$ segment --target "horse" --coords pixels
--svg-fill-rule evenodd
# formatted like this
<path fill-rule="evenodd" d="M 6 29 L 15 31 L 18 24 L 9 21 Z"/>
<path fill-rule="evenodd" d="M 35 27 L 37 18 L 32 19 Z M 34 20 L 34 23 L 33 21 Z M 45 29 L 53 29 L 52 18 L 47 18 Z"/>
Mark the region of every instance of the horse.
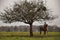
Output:
<path fill-rule="evenodd" d="M 40 27 L 40 34 L 41 34 L 43 30 L 44 34 L 45 36 L 46 34 L 48 25 L 45 23 L 47 22 L 45 22 L 43 27 Z"/>

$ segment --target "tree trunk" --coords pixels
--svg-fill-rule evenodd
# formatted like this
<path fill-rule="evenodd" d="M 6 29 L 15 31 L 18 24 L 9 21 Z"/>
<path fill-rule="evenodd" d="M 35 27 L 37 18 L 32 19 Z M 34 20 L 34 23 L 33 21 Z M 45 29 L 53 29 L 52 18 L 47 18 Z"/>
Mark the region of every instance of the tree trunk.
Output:
<path fill-rule="evenodd" d="M 32 37 L 33 36 L 32 25 L 31 23 L 30 25 L 30 36 Z"/>

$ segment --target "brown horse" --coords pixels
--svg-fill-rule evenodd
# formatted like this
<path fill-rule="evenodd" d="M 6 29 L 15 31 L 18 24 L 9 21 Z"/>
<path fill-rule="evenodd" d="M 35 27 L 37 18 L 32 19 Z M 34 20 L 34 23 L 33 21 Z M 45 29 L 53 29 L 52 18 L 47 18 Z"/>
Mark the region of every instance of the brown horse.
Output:
<path fill-rule="evenodd" d="M 48 25 L 45 23 L 47 22 L 45 22 L 43 27 L 40 27 L 40 35 L 42 31 L 44 31 L 44 35 L 46 35 Z"/>

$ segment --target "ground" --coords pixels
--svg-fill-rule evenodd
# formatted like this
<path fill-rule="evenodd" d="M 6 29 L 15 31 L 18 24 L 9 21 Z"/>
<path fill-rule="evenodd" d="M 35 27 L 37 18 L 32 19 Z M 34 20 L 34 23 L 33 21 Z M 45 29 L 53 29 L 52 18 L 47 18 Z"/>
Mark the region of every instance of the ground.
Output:
<path fill-rule="evenodd" d="M 43 35 L 43 32 L 41 36 L 39 33 L 40 32 L 34 32 L 34 36 L 32 37 L 29 36 L 29 32 L 0 32 L 0 40 L 60 40 L 60 32 L 48 32 L 47 35 Z"/>

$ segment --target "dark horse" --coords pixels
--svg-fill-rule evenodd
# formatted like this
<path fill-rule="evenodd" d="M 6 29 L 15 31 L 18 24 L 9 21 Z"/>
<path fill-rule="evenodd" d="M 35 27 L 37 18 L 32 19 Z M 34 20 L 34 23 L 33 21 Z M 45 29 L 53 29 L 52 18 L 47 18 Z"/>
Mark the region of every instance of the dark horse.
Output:
<path fill-rule="evenodd" d="M 43 27 L 40 27 L 40 35 L 43 30 L 44 34 L 45 36 L 46 34 L 48 25 L 45 23 L 47 22 L 45 22 Z"/>

